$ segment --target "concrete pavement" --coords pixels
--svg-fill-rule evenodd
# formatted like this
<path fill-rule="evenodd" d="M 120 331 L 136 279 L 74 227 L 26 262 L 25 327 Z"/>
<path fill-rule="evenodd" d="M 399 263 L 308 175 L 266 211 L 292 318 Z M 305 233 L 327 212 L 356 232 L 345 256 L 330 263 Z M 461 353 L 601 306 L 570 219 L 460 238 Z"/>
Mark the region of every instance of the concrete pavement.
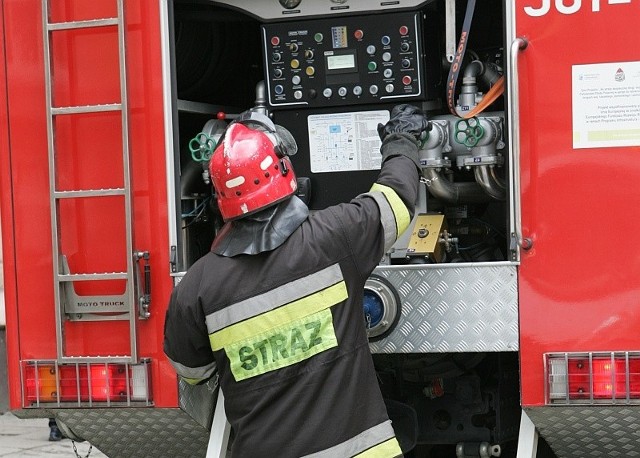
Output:
<path fill-rule="evenodd" d="M 19 419 L 9 412 L 0 414 L 0 457 L 70 457 L 74 458 L 78 456 L 84 458 L 88 456 L 92 458 L 103 457 L 107 456 L 94 447 L 88 455 L 90 444 L 86 442 L 74 442 L 78 453 L 74 452 L 73 443 L 70 439 L 63 439 L 58 442 L 50 442 L 48 422 L 47 418 L 29 419 Z"/>

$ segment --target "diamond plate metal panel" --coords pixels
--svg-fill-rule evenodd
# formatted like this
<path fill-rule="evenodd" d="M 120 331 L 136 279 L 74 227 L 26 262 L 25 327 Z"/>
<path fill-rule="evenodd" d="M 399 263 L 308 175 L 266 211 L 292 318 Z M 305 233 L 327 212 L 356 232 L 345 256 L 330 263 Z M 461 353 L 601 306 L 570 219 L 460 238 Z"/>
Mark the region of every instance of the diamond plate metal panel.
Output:
<path fill-rule="evenodd" d="M 217 375 L 201 385 L 191 385 L 180 378 L 178 388 L 179 406 L 197 422 L 201 426 L 207 429 L 211 428 L 217 395 L 218 389 L 218 378 Z"/>
<path fill-rule="evenodd" d="M 209 436 L 209 431 L 202 427 L 183 411 L 179 409 L 149 408 L 129 409 L 110 409 L 56 409 L 56 418 L 62 421 L 79 437 L 86 438 L 107 456 L 114 457 L 187 457 L 205 457 Z"/>
<path fill-rule="evenodd" d="M 549 406 L 537 408 L 526 408 L 525 410 L 535 425 L 539 433 L 549 444 L 558 458 L 565 458 L 640 457 L 640 406 L 588 406 L 562 407 Z"/>
<path fill-rule="evenodd" d="M 399 266 L 380 266 L 373 272 L 388 280 L 398 291 L 401 302 L 401 316 L 395 329 L 383 339 L 369 344 L 373 353 L 477 352 L 496 351 L 518 351 L 517 269 L 515 264 L 507 263 L 478 264 Z"/>
<path fill-rule="evenodd" d="M 78 437 L 87 440 L 109 457 L 145 456 L 168 457 L 186 456 L 191 457 L 205 457 L 218 391 L 217 376 L 205 384 L 192 386 L 180 379 L 179 384 L 179 408 L 138 408 L 56 409 L 22 409 L 14 412 L 20 418 L 40 418 L 55 417 L 61 421 Z"/>

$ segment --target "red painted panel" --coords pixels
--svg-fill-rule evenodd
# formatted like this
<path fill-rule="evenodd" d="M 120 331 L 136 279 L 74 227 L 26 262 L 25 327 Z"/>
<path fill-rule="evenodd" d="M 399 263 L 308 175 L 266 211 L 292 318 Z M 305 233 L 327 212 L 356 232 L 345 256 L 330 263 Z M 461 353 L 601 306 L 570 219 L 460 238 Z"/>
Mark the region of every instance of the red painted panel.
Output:
<path fill-rule="evenodd" d="M 58 172 L 56 176 L 58 190 L 88 189 L 97 187 L 102 188 L 119 188 L 123 186 L 122 135 L 121 114 L 118 112 L 89 113 L 81 116 L 60 116 L 55 119 Z M 111 101 L 119 101 L 119 95 Z"/>
<path fill-rule="evenodd" d="M 136 135 L 130 135 L 134 192 L 135 249 L 150 251 L 152 268 L 152 318 L 139 324 L 139 355 L 152 357 L 152 376 L 154 391 L 154 401 L 157 406 L 178 406 L 176 373 L 163 354 L 164 316 L 173 284 L 169 274 L 169 251 L 167 201 L 163 106 L 163 93 L 161 67 L 161 45 L 159 1 L 145 0 L 140 2 L 126 2 L 127 28 L 129 111 L 130 131 Z"/>
<path fill-rule="evenodd" d="M 517 36 L 525 37 L 529 44 L 519 57 L 520 100 L 522 204 L 524 236 L 533 238 L 535 248 L 523 254 L 519 277 L 522 392 L 523 406 L 544 404 L 543 353 L 557 351 L 638 350 L 640 322 L 640 238 L 635 236 L 640 225 L 640 146 L 574 149 L 572 121 L 572 65 L 640 61 L 640 52 L 636 46 L 639 12 L 637 4 L 582 1 L 521 0 L 516 2 Z M 524 11 L 527 6 L 542 11 L 548 6 L 549 11 L 539 16 L 531 16 Z M 565 4 L 577 10 L 569 14 L 558 12 Z"/>
<path fill-rule="evenodd" d="M 15 269 L 15 276 L 7 275 L 8 316 L 12 323 L 8 325 L 10 374 L 18 381 L 18 362 L 23 359 L 54 358 L 56 354 L 48 174 L 44 69 L 40 0 L 3 0 L 7 79 L 7 110 L 0 109 L 2 147 L 10 152 L 0 160 L 3 224 L 14 222 L 3 234 L 6 270 Z M 166 179 L 164 152 L 159 2 L 146 0 L 141 2 L 126 2 L 126 21 L 130 148 L 132 163 L 134 221 L 134 249 L 150 251 L 152 271 L 152 318 L 138 323 L 139 356 L 151 358 L 154 399 L 157 406 L 177 406 L 176 379 L 162 352 L 164 311 L 172 285 L 169 275 Z M 106 27 L 101 29 L 54 32 L 53 47 L 54 97 L 56 106 L 120 102 L 116 27 Z M 122 187 L 122 132 L 119 112 L 58 117 L 56 122 L 58 161 L 57 186 L 60 190 Z M 63 201 L 60 206 L 62 249 L 75 273 L 125 270 L 123 197 Z M 129 324 L 121 322 L 65 322 L 67 354 L 78 355 L 128 354 Z M 51 18 L 54 22 L 110 17 L 116 14 L 115 1 L 52 0 Z M 96 288 L 107 288 L 109 293 L 121 293 L 123 283 L 111 282 L 106 285 L 78 284 L 77 292 L 85 294 L 103 293 Z M 11 385 L 11 408 L 19 408 L 20 398 L 19 386 Z M 9 122 L 10 138 L 4 127 Z"/>
<path fill-rule="evenodd" d="M 74 0 L 49 0 L 50 8 L 50 13 L 51 22 L 62 22 L 84 20 L 89 20 L 99 18 L 115 17 L 117 14 L 117 4 L 116 0 L 93 0 L 90 2 L 86 2 Z M 141 3 L 149 3 L 147 0 Z"/>
<path fill-rule="evenodd" d="M 5 303 L 7 350 L 9 405 L 12 409 L 18 407 L 20 398 L 21 388 L 18 382 L 20 380 L 18 355 L 19 351 L 18 327 L 16 326 L 18 314 L 15 263 L 15 254 L 13 215 L 13 198 L 11 160 L 9 152 L 9 117 L 7 99 L 7 83 L 5 67 L 5 42 L 4 11 L 0 10 L 0 53 L 0 105 L 0 214 L 2 218 L 4 294 Z"/>
<path fill-rule="evenodd" d="M 50 41 L 52 49 L 53 98 L 55 106 L 67 106 L 114 103 L 120 101 L 120 87 L 117 83 L 119 79 L 118 48 L 118 38 L 116 25 L 91 29 L 83 29 L 59 31 L 52 34 Z"/>

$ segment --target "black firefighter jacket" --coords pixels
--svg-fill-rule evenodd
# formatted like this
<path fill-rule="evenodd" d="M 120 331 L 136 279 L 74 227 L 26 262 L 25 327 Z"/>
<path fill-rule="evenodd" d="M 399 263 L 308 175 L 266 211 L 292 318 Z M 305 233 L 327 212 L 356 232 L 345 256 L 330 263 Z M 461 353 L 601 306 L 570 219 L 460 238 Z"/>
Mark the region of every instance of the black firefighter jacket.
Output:
<path fill-rule="evenodd" d="M 180 376 L 193 383 L 209 378 L 217 368 L 225 398 L 225 411 L 235 433 L 232 451 L 233 457 L 393 457 L 401 455 L 378 385 L 369 349 L 363 310 L 363 288 L 366 280 L 388 249 L 409 224 L 417 197 L 418 171 L 414 161 L 402 154 L 385 158 L 379 177 L 370 192 L 345 203 L 315 212 L 279 247 L 270 252 L 229 257 L 208 253 L 191 267 L 172 294 L 165 322 L 165 352 Z M 410 140 L 395 142 L 402 147 L 417 150 Z"/>

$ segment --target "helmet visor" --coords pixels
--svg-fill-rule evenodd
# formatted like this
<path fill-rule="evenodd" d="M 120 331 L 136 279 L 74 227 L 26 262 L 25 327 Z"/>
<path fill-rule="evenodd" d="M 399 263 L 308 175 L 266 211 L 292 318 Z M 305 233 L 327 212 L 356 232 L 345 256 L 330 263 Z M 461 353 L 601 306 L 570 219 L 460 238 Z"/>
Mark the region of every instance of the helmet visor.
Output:
<path fill-rule="evenodd" d="M 290 131 L 283 127 L 279 125 L 275 125 L 276 135 L 279 141 L 283 148 L 283 153 L 288 156 L 292 156 L 296 154 L 298 150 L 297 144 L 293 136 Z"/>

